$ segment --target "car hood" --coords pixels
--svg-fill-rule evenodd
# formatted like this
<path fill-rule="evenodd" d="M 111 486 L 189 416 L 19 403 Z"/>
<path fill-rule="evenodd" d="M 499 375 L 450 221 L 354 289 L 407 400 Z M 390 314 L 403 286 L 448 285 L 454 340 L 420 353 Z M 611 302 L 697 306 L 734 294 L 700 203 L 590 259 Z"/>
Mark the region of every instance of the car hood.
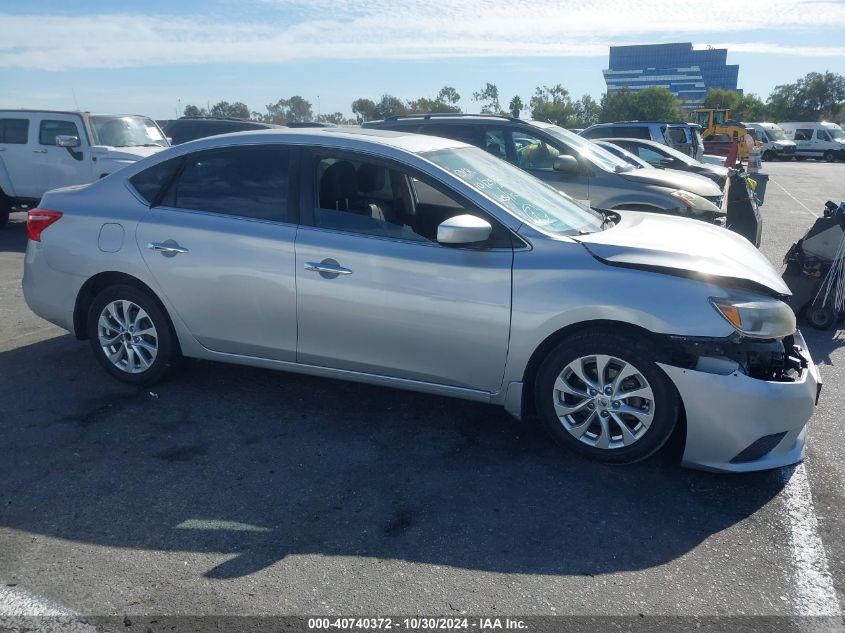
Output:
<path fill-rule="evenodd" d="M 720 196 L 722 192 L 714 182 L 705 176 L 673 170 L 649 169 L 627 171 L 620 174 L 625 179 L 648 185 L 653 185 L 676 189 L 682 189 L 704 197 Z"/>
<path fill-rule="evenodd" d="M 91 146 L 92 153 L 103 159 L 122 160 L 128 160 L 133 161 L 150 156 L 166 148 L 163 147 L 145 147 L 141 146 L 125 147 L 97 146 Z"/>
<path fill-rule="evenodd" d="M 791 293 L 779 274 L 765 256 L 743 237 L 726 229 L 695 220 L 671 216 L 621 210 L 619 224 L 607 230 L 575 237 L 595 257 L 606 264 L 646 269 L 698 278 L 721 285 L 740 286 L 785 296 Z"/>

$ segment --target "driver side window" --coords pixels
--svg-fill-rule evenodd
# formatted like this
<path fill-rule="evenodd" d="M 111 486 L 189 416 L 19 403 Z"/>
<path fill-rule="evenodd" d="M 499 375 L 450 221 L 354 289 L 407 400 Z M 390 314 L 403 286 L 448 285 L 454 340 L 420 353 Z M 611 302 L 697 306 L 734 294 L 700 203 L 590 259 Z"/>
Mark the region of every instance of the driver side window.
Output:
<path fill-rule="evenodd" d="M 499 247 L 504 232 L 507 246 L 511 244 L 508 231 L 486 215 L 457 198 L 437 183 L 417 177 L 393 166 L 349 155 L 322 155 L 314 161 L 315 204 L 314 221 L 316 227 L 359 234 L 421 242 L 436 243 L 438 224 L 454 216 L 468 214 L 483 217 L 494 225 L 494 231 L 485 247 Z"/>
<path fill-rule="evenodd" d="M 530 170 L 553 171 L 554 159 L 561 154 L 559 150 L 538 137 L 516 130 L 511 133 L 517 160 L 516 165 L 523 169 Z"/>

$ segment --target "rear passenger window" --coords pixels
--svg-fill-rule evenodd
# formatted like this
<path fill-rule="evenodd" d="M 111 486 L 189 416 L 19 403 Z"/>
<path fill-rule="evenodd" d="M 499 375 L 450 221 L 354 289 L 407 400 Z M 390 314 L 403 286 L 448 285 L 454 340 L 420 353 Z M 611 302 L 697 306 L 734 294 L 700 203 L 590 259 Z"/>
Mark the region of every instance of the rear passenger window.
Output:
<path fill-rule="evenodd" d="M 157 164 L 131 177 L 130 182 L 137 192 L 150 204 L 154 204 L 157 202 L 162 189 L 168 185 L 182 161 L 182 157 L 178 157 Z"/>
<path fill-rule="evenodd" d="M 26 119 L 0 119 L 0 143 L 15 144 L 26 144 L 28 139 L 29 121 Z"/>
<path fill-rule="evenodd" d="M 636 138 L 641 139 L 650 140 L 651 138 L 650 132 L 648 128 L 644 126 L 629 126 L 625 127 L 617 126 L 612 128 L 614 137 Z"/>
<path fill-rule="evenodd" d="M 288 205 L 290 151 L 286 148 L 265 147 L 211 150 L 193 153 L 185 157 L 181 172 L 167 194 L 164 204 L 181 209 L 204 211 L 255 219 L 279 221 L 292 221 Z"/>
<path fill-rule="evenodd" d="M 72 121 L 44 120 L 40 123 L 39 142 L 42 145 L 56 145 L 56 137 L 60 135 L 75 136 L 80 137 L 76 124 Z"/>

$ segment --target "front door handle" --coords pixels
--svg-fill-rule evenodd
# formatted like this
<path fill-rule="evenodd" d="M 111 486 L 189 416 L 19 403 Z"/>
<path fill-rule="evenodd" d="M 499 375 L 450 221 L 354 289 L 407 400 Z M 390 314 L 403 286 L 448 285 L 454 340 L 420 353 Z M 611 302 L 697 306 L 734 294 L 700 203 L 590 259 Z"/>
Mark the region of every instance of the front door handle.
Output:
<path fill-rule="evenodd" d="M 167 257 L 172 257 L 178 254 L 184 254 L 189 252 L 189 250 L 181 246 L 173 240 L 168 240 L 160 243 L 152 242 L 148 243 L 147 248 L 150 250 L 160 252 Z"/>
<path fill-rule="evenodd" d="M 351 270 L 340 265 L 339 263 L 332 259 L 326 259 L 318 263 L 314 262 L 304 262 L 304 269 L 310 271 L 317 272 L 322 276 L 326 278 L 334 278 L 340 275 L 347 275 L 352 274 Z"/>
<path fill-rule="evenodd" d="M 48 150 L 44 149 L 33 149 L 32 151 L 33 153 L 46 154 Z"/>

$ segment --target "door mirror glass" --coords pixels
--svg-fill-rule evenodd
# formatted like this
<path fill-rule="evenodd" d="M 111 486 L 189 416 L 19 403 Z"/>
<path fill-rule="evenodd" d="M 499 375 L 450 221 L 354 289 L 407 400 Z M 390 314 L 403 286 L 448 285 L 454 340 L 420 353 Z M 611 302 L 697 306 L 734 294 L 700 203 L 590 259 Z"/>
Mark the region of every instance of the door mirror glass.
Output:
<path fill-rule="evenodd" d="M 64 135 L 56 135 L 56 146 L 60 147 L 73 148 L 77 147 L 81 144 L 78 136 Z"/>
<path fill-rule="evenodd" d="M 485 220 L 469 214 L 464 214 L 451 217 L 438 225 L 437 232 L 437 241 L 442 244 L 453 245 L 467 245 L 486 241 L 490 236 L 492 229 L 491 224 Z"/>
<path fill-rule="evenodd" d="M 554 158 L 553 169 L 559 172 L 573 174 L 578 173 L 580 165 L 578 161 L 575 157 L 567 155 L 561 155 Z"/>

